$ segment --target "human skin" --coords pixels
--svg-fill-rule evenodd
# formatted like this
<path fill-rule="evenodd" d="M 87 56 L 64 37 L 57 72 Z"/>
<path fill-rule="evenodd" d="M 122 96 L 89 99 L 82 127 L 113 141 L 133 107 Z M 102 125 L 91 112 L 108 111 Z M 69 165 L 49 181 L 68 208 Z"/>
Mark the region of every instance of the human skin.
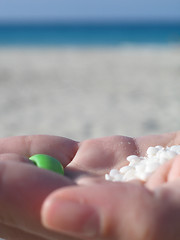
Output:
<path fill-rule="evenodd" d="M 159 168 L 145 183 L 138 181 L 112 183 L 104 180 L 104 174 L 113 168 L 119 168 L 127 163 L 126 156 L 134 154 L 143 156 L 149 146 L 155 146 L 157 145 L 168 146 L 180 144 L 180 132 L 141 137 L 136 139 L 122 136 L 116 136 L 86 140 L 80 143 L 69 139 L 55 136 L 46 136 L 40 135 L 15 137 L 0 139 L 0 237 L 11 240 L 76 240 L 80 239 L 107 240 L 157 240 L 161 239 L 166 240 L 178 240 L 180 235 L 180 157 L 178 156 Z M 60 175 L 46 170 L 35 167 L 28 159 L 31 156 L 38 153 L 49 154 L 60 161 L 65 168 L 65 176 Z"/>

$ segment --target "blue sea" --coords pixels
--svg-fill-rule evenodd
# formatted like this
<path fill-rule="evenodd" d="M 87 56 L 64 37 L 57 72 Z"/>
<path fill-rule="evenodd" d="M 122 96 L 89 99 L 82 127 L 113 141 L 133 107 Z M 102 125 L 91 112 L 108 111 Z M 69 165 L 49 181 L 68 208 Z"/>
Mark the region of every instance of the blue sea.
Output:
<path fill-rule="evenodd" d="M 0 46 L 117 46 L 127 44 L 180 44 L 180 22 L 178 23 L 132 23 L 98 24 L 63 24 L 59 23 L 39 24 L 0 24 Z"/>

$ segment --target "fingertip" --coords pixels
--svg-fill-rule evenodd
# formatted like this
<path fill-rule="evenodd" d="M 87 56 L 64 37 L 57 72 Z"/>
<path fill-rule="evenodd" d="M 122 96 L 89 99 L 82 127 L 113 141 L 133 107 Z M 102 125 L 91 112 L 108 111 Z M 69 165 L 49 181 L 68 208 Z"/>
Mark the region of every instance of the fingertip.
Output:
<path fill-rule="evenodd" d="M 93 237 L 98 236 L 100 223 L 98 211 L 93 207 L 85 203 L 82 203 L 77 200 L 73 200 L 59 195 L 60 196 L 55 196 L 48 198 L 44 203 L 41 212 L 41 218 L 43 226 L 47 228 L 55 231 L 64 233 L 68 235 L 76 236 L 89 237 Z"/>

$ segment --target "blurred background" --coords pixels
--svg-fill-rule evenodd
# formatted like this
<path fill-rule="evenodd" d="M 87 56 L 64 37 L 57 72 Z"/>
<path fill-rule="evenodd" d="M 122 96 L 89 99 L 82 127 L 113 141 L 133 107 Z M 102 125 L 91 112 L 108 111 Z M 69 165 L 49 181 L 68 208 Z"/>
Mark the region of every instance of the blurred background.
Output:
<path fill-rule="evenodd" d="M 180 122 L 178 113 L 180 106 L 180 0 L 174 0 L 88 0 L 5 0 L 0 0 L 0 7 L 0 137 L 33 134 L 46 134 L 59 135 L 80 141 L 85 139 L 119 134 L 136 137 L 142 135 L 163 133 L 180 129 Z"/>

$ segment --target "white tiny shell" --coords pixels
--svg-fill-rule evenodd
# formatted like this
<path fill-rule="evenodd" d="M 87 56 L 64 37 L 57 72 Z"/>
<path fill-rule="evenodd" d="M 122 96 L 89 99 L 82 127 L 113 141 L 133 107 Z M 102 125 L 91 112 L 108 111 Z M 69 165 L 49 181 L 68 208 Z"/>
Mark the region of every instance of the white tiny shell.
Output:
<path fill-rule="evenodd" d="M 127 172 L 127 171 L 131 169 L 131 167 L 129 166 L 125 166 L 121 168 L 120 168 L 119 172 L 123 174 Z"/>
<path fill-rule="evenodd" d="M 136 155 L 131 155 L 129 156 L 125 159 L 128 159 L 126 160 L 130 162 L 134 160 L 137 161 L 139 161 L 140 160 L 138 156 Z"/>
<path fill-rule="evenodd" d="M 156 169 L 157 171 L 157 168 L 161 165 L 157 162 L 158 163 L 152 162 L 153 163 L 149 162 L 146 166 L 145 168 L 145 172 L 147 173 L 151 173 L 155 171 Z"/>
<path fill-rule="evenodd" d="M 113 177 L 117 174 L 119 174 L 119 171 L 116 169 L 111 169 L 109 173 L 110 176 Z"/>
<path fill-rule="evenodd" d="M 119 181 L 123 181 L 123 175 L 119 174 L 118 174 L 114 176 L 113 181 L 116 181 L 114 182 Z"/>
<path fill-rule="evenodd" d="M 110 181 L 112 181 L 112 177 L 108 174 L 105 174 L 105 180 Z"/>
<path fill-rule="evenodd" d="M 149 147 L 147 150 L 147 152 L 146 152 L 148 156 L 153 156 L 158 152 L 158 148 L 153 147 Z"/>
<path fill-rule="evenodd" d="M 134 179 L 136 179 L 136 174 L 134 173 L 136 173 L 134 169 L 132 169 L 128 171 L 124 174 L 123 179 L 123 180 L 128 181 Z"/>

